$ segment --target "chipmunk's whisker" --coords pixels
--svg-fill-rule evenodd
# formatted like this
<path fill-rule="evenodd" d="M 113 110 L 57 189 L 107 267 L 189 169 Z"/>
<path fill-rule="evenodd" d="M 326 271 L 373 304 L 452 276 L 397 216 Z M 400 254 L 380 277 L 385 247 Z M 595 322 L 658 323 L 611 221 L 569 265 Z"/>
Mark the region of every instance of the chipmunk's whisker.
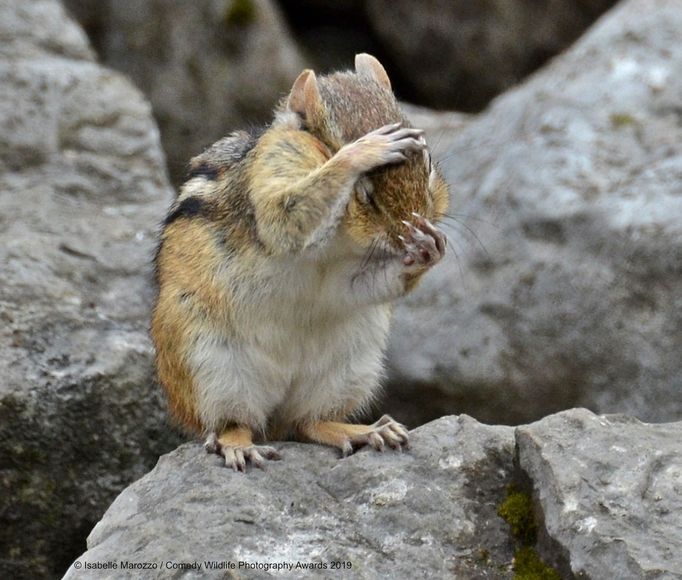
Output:
<path fill-rule="evenodd" d="M 451 225 L 456 226 L 460 226 L 466 230 L 475 240 L 486 255 L 486 256 L 491 257 L 487 249 L 478 236 L 474 230 L 464 222 L 453 215 L 441 214 L 440 218 L 450 221 Z"/>

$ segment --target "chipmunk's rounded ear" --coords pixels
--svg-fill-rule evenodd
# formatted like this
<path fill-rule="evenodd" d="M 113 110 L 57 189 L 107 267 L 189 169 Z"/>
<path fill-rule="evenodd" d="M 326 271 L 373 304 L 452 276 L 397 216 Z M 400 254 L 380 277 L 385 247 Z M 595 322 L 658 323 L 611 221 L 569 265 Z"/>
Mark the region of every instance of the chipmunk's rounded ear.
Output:
<path fill-rule="evenodd" d="M 365 53 L 360 53 L 355 56 L 355 69 L 358 74 L 372 78 L 380 85 L 389 90 L 391 90 L 391 85 L 390 80 L 382 64 L 372 55 Z"/>
<path fill-rule="evenodd" d="M 297 113 L 308 119 L 312 118 L 322 107 L 322 102 L 316 77 L 314 71 L 306 69 L 298 76 L 293 85 L 287 100 L 287 110 Z"/>

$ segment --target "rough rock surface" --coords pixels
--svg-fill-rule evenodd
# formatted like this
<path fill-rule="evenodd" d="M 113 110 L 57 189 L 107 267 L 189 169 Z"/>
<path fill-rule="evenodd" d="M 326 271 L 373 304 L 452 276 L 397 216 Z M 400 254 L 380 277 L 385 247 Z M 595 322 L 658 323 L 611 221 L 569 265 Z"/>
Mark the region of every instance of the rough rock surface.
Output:
<path fill-rule="evenodd" d="M 566 413 L 561 413 L 517 430 L 518 461 L 531 480 L 543 514 L 546 531 L 570 557 L 570 568 L 575 577 L 602 578 L 682 578 L 682 439 L 682 422 L 656 425 L 644 424 L 630 417 L 618 415 L 596 416 L 582 408 Z"/>
<path fill-rule="evenodd" d="M 496 100 L 490 110 L 450 133 L 430 136 L 452 189 L 451 219 L 445 221 L 452 251 L 398 310 L 389 355 L 391 388 L 384 408 L 412 426 L 446 413 L 465 412 L 489 423 L 525 422 L 563 408 L 582 405 L 600 412 L 624 412 L 652 422 L 682 417 L 682 116 L 679 109 L 682 90 L 682 10 L 675 0 L 628 0 L 609 13 L 570 50 L 525 83 Z"/>
<path fill-rule="evenodd" d="M 173 181 L 180 182 L 190 159 L 219 138 L 250 123 L 269 121 L 275 103 L 288 90 L 304 64 L 274 3 L 270 0 L 226 0 L 191 2 L 178 2 L 174 0 L 65 0 L 66 4 L 87 30 L 104 64 L 128 74 L 150 99 L 161 131 L 162 141 Z"/>
<path fill-rule="evenodd" d="M 403 80 L 409 84 L 407 97 L 427 106 L 478 111 L 493 97 L 519 81 L 569 45 L 602 13 L 614 4 L 616 0 L 594 0 L 587 2 L 572 0 L 552 0 L 548 2 L 533 0 L 495 0 L 484 2 L 472 2 L 468 0 L 433 0 L 427 3 L 416 3 L 410 0 L 369 0 L 366 5 L 367 18 Z"/>
<path fill-rule="evenodd" d="M 52 0 L 4 1 L 0 3 L 0 260 L 2 275 L 0 292 L 0 578 L 38 578 L 58 575 L 82 548 L 84 535 L 123 487 L 149 469 L 159 454 L 177 445 L 177 437 L 169 435 L 158 390 L 153 383 L 151 346 L 146 331 L 150 305 L 154 227 L 171 199 L 156 127 L 147 101 L 121 76 L 97 65 L 84 33 L 67 17 L 59 3 Z"/>
<path fill-rule="evenodd" d="M 66 579 L 136 577 L 121 569 L 105 571 L 86 569 L 86 563 L 129 560 L 135 562 L 186 562 L 313 563 L 326 564 L 327 569 L 307 575 L 300 570 L 274 575 L 287 577 L 402 578 L 414 577 L 509 578 L 512 548 L 505 523 L 496 514 L 500 490 L 504 491 L 512 473 L 513 429 L 508 427 L 488 427 L 464 416 L 443 418 L 412 432 L 412 449 L 404 454 L 364 450 L 342 461 L 333 449 L 301 444 L 278 444 L 284 460 L 268 464 L 268 471 L 251 470 L 245 475 L 227 470 L 217 456 L 209 455 L 198 445 L 185 445 L 160 460 L 156 468 L 121 494 L 88 538 L 89 551 L 78 559 L 82 569 L 70 568 Z M 235 569 L 239 577 L 258 578 L 271 576 L 265 570 Z M 207 573 L 205 569 L 185 573 L 184 578 L 223 577 L 226 571 Z M 158 571 L 146 571 L 145 578 L 168 578 L 169 572 L 164 563 Z M 351 569 L 331 570 L 331 562 L 351 563 Z"/>
<path fill-rule="evenodd" d="M 167 561 L 178 577 L 306 577 L 300 570 L 284 572 L 239 568 L 239 563 L 311 563 L 351 562 L 352 568 L 311 573 L 310 577 L 379 578 L 510 578 L 514 545 L 507 524 L 496 514 L 511 486 L 531 485 L 536 503 L 539 542 L 538 553 L 562 573 L 562 577 L 619 578 L 680 578 L 682 546 L 681 498 L 682 452 L 679 447 L 682 424 L 647 425 L 623 416 L 597 416 L 584 409 L 573 409 L 517 429 L 485 426 L 466 416 L 443 418 L 412 431 L 410 451 L 402 454 L 364 450 L 347 459 L 339 459 L 334 451 L 320 446 L 287 443 L 275 444 L 283 451 L 283 461 L 269 464 L 268 472 L 253 470 L 244 475 L 227 470 L 217 456 L 208 455 L 197 445 L 185 445 L 161 459 L 152 472 L 122 492 L 88 538 L 88 550 L 66 574 L 67 580 L 135 577 L 135 573 L 121 568 L 121 562 L 154 562 L 160 570 L 147 572 L 144 578 L 167 578 Z M 234 576 L 226 569 L 207 573 L 204 561 L 234 562 Z M 118 569 L 94 570 L 86 566 L 116 561 Z M 179 564 L 202 563 L 202 569 L 180 570 Z"/>

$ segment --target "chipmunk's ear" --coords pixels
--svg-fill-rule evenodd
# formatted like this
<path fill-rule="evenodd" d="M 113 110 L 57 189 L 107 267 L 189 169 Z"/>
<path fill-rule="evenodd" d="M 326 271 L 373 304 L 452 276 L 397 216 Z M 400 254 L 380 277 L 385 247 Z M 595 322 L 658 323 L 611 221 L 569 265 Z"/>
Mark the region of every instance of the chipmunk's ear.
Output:
<path fill-rule="evenodd" d="M 323 107 L 315 73 L 311 69 L 306 69 L 298 76 L 293 85 L 287 100 L 287 110 L 297 113 L 309 120 L 314 117 Z"/>
<path fill-rule="evenodd" d="M 363 76 L 367 76 L 375 80 L 380 85 L 390 91 L 391 89 L 391 85 L 390 80 L 382 64 L 372 55 L 365 53 L 360 53 L 355 56 L 355 67 L 356 73 Z"/>

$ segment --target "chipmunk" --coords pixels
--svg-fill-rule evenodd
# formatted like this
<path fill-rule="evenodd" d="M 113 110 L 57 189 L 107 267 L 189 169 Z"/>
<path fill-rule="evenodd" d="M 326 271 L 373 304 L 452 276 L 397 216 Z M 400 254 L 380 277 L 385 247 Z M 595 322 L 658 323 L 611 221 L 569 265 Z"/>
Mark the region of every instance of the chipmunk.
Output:
<path fill-rule="evenodd" d="M 372 425 L 349 424 L 345 419 L 368 407 L 378 391 L 393 301 L 410 291 L 422 275 L 444 256 L 446 238 L 432 223 L 448 209 L 448 187 L 433 163 L 421 131 L 410 127 L 395 99 L 385 68 L 370 54 L 358 54 L 354 70 L 317 77 L 311 69 L 303 71 L 276 110 L 272 124 L 260 133 L 234 132 L 191 160 L 189 176 L 165 221 L 156 261 L 159 291 L 152 322 L 158 376 L 167 393 L 171 412 L 185 427 L 206 437 L 206 448 L 223 456 L 226 466 L 245 472 L 247 461 L 262 468 L 266 459 L 279 459 L 279 453 L 265 442 L 288 438 L 338 447 L 345 457 L 361 446 L 400 448 L 408 443 L 407 429 L 386 415 Z"/>

